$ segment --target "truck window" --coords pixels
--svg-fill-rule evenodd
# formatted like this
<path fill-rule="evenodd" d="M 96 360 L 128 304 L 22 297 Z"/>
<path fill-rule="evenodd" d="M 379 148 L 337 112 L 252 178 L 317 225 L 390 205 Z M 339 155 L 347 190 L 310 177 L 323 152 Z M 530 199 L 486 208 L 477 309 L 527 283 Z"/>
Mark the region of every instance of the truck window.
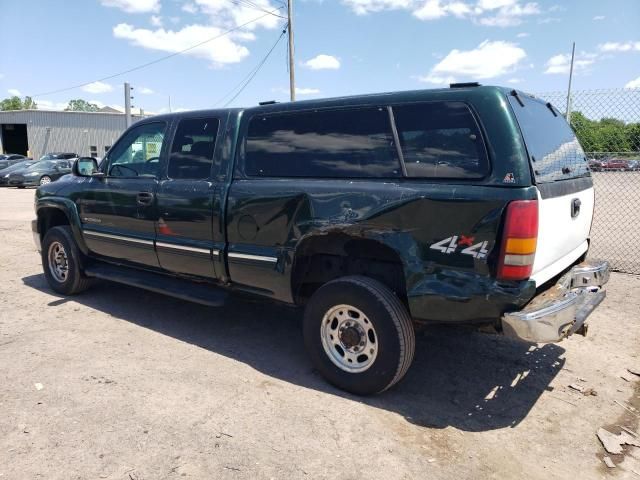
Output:
<path fill-rule="evenodd" d="M 144 175 L 158 177 L 159 158 L 162 148 L 166 126 L 164 122 L 157 122 L 134 126 L 119 140 L 114 149 L 109 152 L 109 163 L 106 171 L 110 176 L 127 177 L 134 177 Z"/>
<path fill-rule="evenodd" d="M 364 178 L 400 177 L 402 173 L 393 140 L 387 108 L 369 107 L 366 108 L 326 110 L 255 116 L 250 120 L 245 148 L 245 173 L 250 176 L 281 177 Z"/>
<path fill-rule="evenodd" d="M 482 178 L 489 170 L 485 148 L 480 131 L 474 118 L 468 107 L 462 102 L 436 102 L 396 106 L 392 107 L 408 176 L 428 178 Z"/>
<path fill-rule="evenodd" d="M 574 133 L 562 115 L 553 107 L 540 100 L 520 93 L 518 96 L 508 95 L 510 104 L 515 114 L 523 136 L 529 156 L 536 183 L 542 183 L 575 178 L 589 175 L 588 164 L 585 154 Z"/>
<path fill-rule="evenodd" d="M 219 125 L 219 120 L 215 118 L 203 118 L 199 119 L 182 119 L 179 124 L 172 145 L 167 174 L 170 179 L 206 179 L 210 177 L 217 133 Z"/>

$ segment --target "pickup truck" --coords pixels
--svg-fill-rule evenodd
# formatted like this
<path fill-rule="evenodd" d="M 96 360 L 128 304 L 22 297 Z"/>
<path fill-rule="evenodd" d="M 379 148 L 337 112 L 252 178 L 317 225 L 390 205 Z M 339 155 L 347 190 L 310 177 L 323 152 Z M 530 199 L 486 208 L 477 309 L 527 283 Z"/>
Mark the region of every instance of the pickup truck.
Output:
<path fill-rule="evenodd" d="M 243 109 L 203 110 L 156 116 L 138 121 L 114 144 L 99 167 L 94 158 L 79 158 L 68 181 L 41 186 L 37 190 L 32 228 L 47 281 L 54 291 L 70 295 L 84 291 L 94 279 L 105 279 L 209 305 L 222 306 L 228 293 L 258 296 L 304 308 L 303 338 L 313 364 L 332 385 L 357 394 L 374 394 L 390 388 L 404 376 L 414 357 L 416 324 L 490 324 L 509 337 L 528 342 L 556 342 L 576 332 L 586 334 L 586 318 L 604 298 L 609 269 L 607 262 L 586 262 L 594 204 L 593 184 L 584 151 L 562 115 L 550 104 L 519 91 L 461 83 L 447 88 L 266 105 Z"/>

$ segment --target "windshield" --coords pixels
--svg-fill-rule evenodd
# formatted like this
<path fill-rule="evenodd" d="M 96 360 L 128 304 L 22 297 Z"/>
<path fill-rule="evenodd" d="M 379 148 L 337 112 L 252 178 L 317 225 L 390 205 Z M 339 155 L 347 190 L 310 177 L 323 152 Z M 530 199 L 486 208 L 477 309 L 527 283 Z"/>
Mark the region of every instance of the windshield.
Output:
<path fill-rule="evenodd" d="M 20 162 L 3 170 L 2 169 L 2 174 L 6 174 L 29 166 L 34 164 L 36 162 L 32 161 L 27 161 L 23 162 Z"/>
<path fill-rule="evenodd" d="M 8 158 L 10 156 L 5 154 L 0 154 L 0 160 L 3 160 Z"/>
<path fill-rule="evenodd" d="M 56 164 L 57 162 L 49 160 L 43 160 L 45 161 L 40 161 L 30 166 L 27 170 L 47 170 L 53 168 Z"/>

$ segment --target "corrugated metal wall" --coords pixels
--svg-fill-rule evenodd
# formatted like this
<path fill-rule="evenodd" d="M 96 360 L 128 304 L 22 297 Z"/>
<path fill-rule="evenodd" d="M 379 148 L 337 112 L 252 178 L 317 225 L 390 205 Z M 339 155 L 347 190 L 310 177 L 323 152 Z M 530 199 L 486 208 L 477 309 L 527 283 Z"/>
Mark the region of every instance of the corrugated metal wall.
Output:
<path fill-rule="evenodd" d="M 37 159 L 48 152 L 71 152 L 87 156 L 91 154 L 90 146 L 97 146 L 97 156 L 102 157 L 105 153 L 105 147 L 111 146 L 119 137 L 125 129 L 125 114 L 74 112 L 26 110 L 0 112 L 0 124 L 26 124 L 30 157 Z M 142 117 L 133 117 L 134 122 Z"/>

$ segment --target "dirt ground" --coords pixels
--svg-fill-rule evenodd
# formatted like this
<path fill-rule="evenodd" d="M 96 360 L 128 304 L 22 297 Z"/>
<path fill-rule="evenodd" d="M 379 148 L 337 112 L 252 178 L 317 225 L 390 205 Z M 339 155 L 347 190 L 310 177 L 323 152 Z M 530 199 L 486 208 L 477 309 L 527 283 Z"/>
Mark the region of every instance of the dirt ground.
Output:
<path fill-rule="evenodd" d="M 557 345 L 531 347 L 496 336 L 457 329 L 432 328 L 419 335 L 415 362 L 404 381 L 388 392 L 373 398 L 358 398 L 329 387 L 312 368 L 303 349 L 298 312 L 282 307 L 236 299 L 223 309 L 208 308 L 127 287 L 102 283 L 78 297 L 62 298 L 47 288 L 27 223 L 33 215 L 33 190 L 0 189 L 0 238 L 3 249 L 0 276 L 0 479 L 314 479 L 561 479 L 640 478 L 640 448 L 626 447 L 622 455 L 609 455 L 617 467 L 608 469 L 601 460 L 605 453 L 595 433 L 599 429 L 639 431 L 640 379 L 624 369 L 640 367 L 640 277 L 614 273 L 609 285 L 608 297 L 591 317 L 589 337 L 573 337 Z M 597 393 L 584 395 L 568 386 L 574 384 Z"/>

